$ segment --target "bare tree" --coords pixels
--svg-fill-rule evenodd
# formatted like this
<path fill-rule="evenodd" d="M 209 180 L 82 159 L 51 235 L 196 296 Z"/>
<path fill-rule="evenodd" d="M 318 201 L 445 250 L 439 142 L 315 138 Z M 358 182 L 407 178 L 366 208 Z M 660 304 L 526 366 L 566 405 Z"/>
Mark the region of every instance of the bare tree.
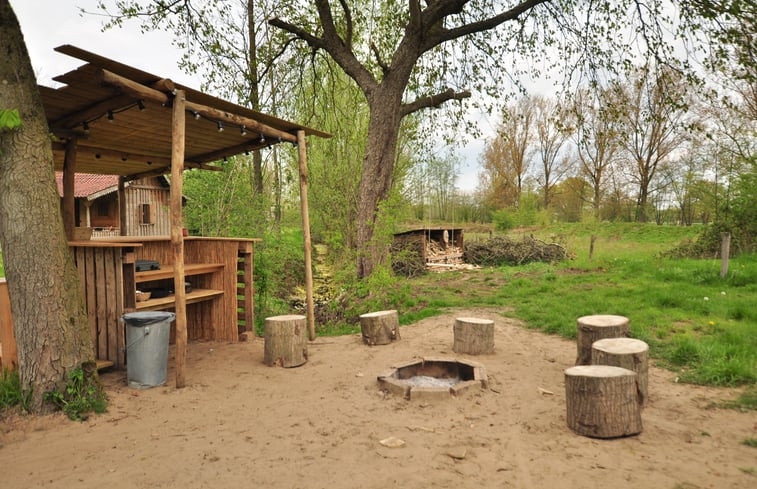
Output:
<path fill-rule="evenodd" d="M 687 96 L 687 87 L 679 74 L 664 68 L 655 70 L 645 67 L 638 70 L 637 76 L 625 84 L 616 85 L 618 97 L 620 119 L 622 130 L 621 144 L 630 159 L 631 171 L 630 175 L 637 185 L 637 198 L 636 219 L 642 223 L 648 220 L 648 202 L 650 195 L 657 190 L 654 185 L 658 170 L 687 139 L 685 127 L 688 123 Z"/>
<path fill-rule="evenodd" d="M 572 129 L 568 111 L 564 110 L 560 104 L 552 99 L 541 97 L 535 97 L 531 100 L 535 110 L 535 129 L 536 153 L 540 162 L 538 181 L 541 188 L 544 209 L 549 209 L 556 185 L 572 170 L 571 157 L 565 150 L 565 145 L 569 138 Z"/>
<path fill-rule="evenodd" d="M 618 114 L 611 97 L 611 91 L 604 89 L 593 91 L 584 90 L 577 93 L 573 101 L 573 109 L 575 120 L 575 128 L 573 135 L 579 161 L 581 174 L 588 180 L 592 188 L 591 197 L 591 202 L 595 217 L 598 217 L 605 185 L 606 174 L 615 161 L 619 148 L 619 139 Z"/>

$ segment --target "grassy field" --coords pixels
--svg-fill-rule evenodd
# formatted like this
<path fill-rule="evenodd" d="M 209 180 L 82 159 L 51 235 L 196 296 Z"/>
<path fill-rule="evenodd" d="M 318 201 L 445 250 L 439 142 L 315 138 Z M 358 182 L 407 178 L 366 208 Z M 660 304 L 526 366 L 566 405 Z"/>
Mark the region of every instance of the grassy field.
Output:
<path fill-rule="evenodd" d="M 436 314 L 444 307 L 500 306 L 502 315 L 524 320 L 529 327 L 570 338 L 575 338 L 577 317 L 593 314 L 619 314 L 630 318 L 632 335 L 647 342 L 657 363 L 680 372 L 680 381 L 712 385 L 733 386 L 757 383 L 757 255 L 732 258 L 727 278 L 720 279 L 720 261 L 664 258 L 661 253 L 696 235 L 699 229 L 636 224 L 563 225 L 519 232 L 564 242 L 575 258 L 558 264 L 533 264 L 429 275 L 413 280 L 396 280 L 379 275 L 367 282 L 357 294 L 363 296 L 362 309 L 397 308 L 404 324 Z M 589 261 L 589 244 L 592 233 L 597 236 L 593 259 Z"/>

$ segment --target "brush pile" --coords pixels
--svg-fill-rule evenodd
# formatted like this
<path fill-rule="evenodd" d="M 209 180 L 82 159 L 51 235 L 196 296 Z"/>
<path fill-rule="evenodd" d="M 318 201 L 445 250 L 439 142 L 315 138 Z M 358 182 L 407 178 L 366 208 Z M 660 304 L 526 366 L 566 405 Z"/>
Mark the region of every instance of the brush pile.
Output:
<path fill-rule="evenodd" d="M 467 242 L 463 258 L 466 263 L 484 266 L 517 265 L 536 261 L 543 262 L 555 262 L 569 259 L 569 253 L 563 245 L 556 243 L 548 243 L 528 235 L 519 241 L 504 237 L 495 237 L 483 242 Z"/>

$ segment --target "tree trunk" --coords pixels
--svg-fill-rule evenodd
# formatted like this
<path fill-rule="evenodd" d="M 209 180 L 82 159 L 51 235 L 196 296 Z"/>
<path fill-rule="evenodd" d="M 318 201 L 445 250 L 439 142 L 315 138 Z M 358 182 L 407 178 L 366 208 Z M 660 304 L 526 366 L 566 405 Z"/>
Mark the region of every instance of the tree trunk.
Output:
<path fill-rule="evenodd" d="M 264 347 L 264 363 L 269 366 L 296 367 L 302 365 L 307 362 L 308 355 L 307 350 L 307 322 L 305 316 L 297 315 L 285 315 L 265 318 Z"/>
<path fill-rule="evenodd" d="M 392 341 L 400 339 L 398 312 L 395 310 L 387 310 L 364 314 L 360 316 L 361 331 L 364 344 L 371 346 L 388 344 Z"/>
<path fill-rule="evenodd" d="M 391 188 L 395 157 L 401 117 L 398 111 L 402 90 L 394 90 L 399 93 L 388 93 L 390 89 L 380 90 L 370 101 L 370 118 L 362 173 L 359 189 L 359 195 L 357 233 L 357 274 L 359 279 L 370 275 L 383 256 L 386 247 L 374 240 L 375 227 L 379 203 L 387 197 Z M 398 99 L 396 103 L 392 102 L 392 98 Z"/>
<path fill-rule="evenodd" d="M 0 236 L 9 288 L 19 357 L 19 371 L 22 388 L 31 391 L 30 407 L 34 413 L 47 411 L 43 398 L 44 393 L 54 389 L 63 390 L 69 372 L 95 358 L 79 281 L 65 237 L 53 169 L 53 158 L 47 125 L 34 74 L 17 20 L 7 0 L 0 0 L 0 43 L 3 47 L 3 60 L 0 64 L 0 78 L 4 86 L 0 93 L 0 109 L 18 109 L 23 126 L 15 130 L 0 129 Z"/>
<path fill-rule="evenodd" d="M 247 19 L 249 50 L 249 68 L 250 90 L 249 96 L 251 108 L 260 112 L 258 67 L 256 37 L 256 26 L 254 16 L 254 0 L 247 0 Z M 256 197 L 262 200 L 263 196 L 263 181 L 262 156 L 259 149 L 253 152 L 253 185 Z"/>
<path fill-rule="evenodd" d="M 637 388 L 636 374 L 632 371 L 619 367 L 593 365 L 572 367 L 565 370 L 566 408 L 567 412 L 566 419 L 568 427 L 580 435 L 599 438 L 612 438 L 637 434 L 642 431 L 641 408 Z"/>
<path fill-rule="evenodd" d="M 453 328 L 453 352 L 474 355 L 483 354 L 488 354 L 494 352 L 494 324 L 492 320 L 473 318 L 456 318 Z"/>
<path fill-rule="evenodd" d="M 577 319 L 577 356 L 576 365 L 590 365 L 592 357 L 592 345 L 595 341 L 606 338 L 628 337 L 629 333 L 629 321 L 627 317 L 612 315 L 592 315 L 590 316 L 584 316 Z"/>

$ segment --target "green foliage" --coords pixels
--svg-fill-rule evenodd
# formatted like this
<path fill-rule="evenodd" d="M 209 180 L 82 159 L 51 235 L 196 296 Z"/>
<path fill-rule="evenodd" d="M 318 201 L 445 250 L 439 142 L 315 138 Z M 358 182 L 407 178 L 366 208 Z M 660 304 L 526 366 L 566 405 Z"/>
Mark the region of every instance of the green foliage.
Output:
<path fill-rule="evenodd" d="M 747 438 L 742 441 L 742 444 L 748 446 L 752 447 L 757 448 L 757 438 Z"/>
<path fill-rule="evenodd" d="M 23 125 L 18 111 L 17 109 L 13 109 L 9 110 L 5 109 L 0 109 L 0 132 L 11 131 L 19 128 Z"/>
<path fill-rule="evenodd" d="M 511 211 L 507 209 L 501 209 L 492 212 L 491 215 L 492 221 L 496 230 L 501 232 L 505 232 L 515 227 L 516 223 L 515 217 Z"/>
<path fill-rule="evenodd" d="M 14 406 L 18 406 L 23 410 L 28 411 L 29 393 L 24 393 L 21 387 L 19 379 L 18 371 L 14 370 L 12 371 L 4 367 L 0 379 L 0 411 Z"/>
<path fill-rule="evenodd" d="M 91 412 L 104 413 L 107 407 L 107 397 L 103 386 L 99 380 L 94 362 L 70 371 L 66 386 L 63 392 L 56 390 L 47 393 L 45 399 L 60 409 L 72 420 L 85 421 Z"/>

